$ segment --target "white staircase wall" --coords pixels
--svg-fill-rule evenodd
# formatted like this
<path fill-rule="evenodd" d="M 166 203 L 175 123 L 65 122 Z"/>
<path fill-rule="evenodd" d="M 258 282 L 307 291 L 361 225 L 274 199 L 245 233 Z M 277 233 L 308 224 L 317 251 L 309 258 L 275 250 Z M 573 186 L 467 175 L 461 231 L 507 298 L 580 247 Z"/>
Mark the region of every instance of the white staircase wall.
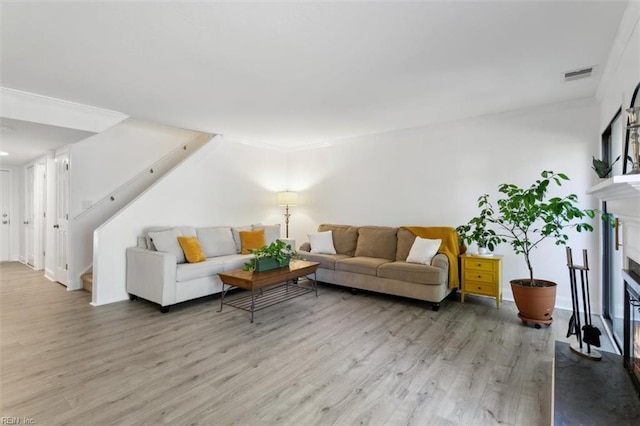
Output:
<path fill-rule="evenodd" d="M 101 305 L 128 299 L 126 288 L 126 247 L 136 246 L 137 238 L 150 226 L 192 225 L 197 227 L 222 225 L 237 226 L 260 222 L 265 223 L 281 223 L 283 211 L 275 205 L 275 192 L 284 189 L 286 176 L 286 160 L 284 155 L 278 151 L 226 141 L 221 136 L 217 136 L 168 173 L 100 227 L 94 233 L 93 288 L 93 305 Z"/>
<path fill-rule="evenodd" d="M 205 135 L 204 140 L 198 140 L 204 135 L 196 132 L 164 126 L 131 118 L 129 118 L 102 132 L 70 146 L 69 249 L 69 275 L 68 290 L 82 289 L 81 275 L 91 269 L 93 258 L 93 231 L 100 225 L 193 151 L 210 139 L 212 135 Z M 155 173 L 140 173 L 153 164 Z M 190 148 L 186 152 L 181 148 L 186 145 Z M 115 195 L 115 200 L 110 202 L 111 193 Z M 126 183 L 126 187 L 114 193 Z"/>

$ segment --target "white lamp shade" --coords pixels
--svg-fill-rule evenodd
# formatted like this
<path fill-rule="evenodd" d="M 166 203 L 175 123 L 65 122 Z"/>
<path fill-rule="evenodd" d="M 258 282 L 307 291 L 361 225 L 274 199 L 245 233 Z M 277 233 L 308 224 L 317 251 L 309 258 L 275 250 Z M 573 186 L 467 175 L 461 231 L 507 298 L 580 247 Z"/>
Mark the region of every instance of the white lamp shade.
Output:
<path fill-rule="evenodd" d="M 278 192 L 277 195 L 277 205 L 280 206 L 295 206 L 297 202 L 297 195 L 299 195 L 295 192 L 287 191 L 283 191 L 285 192 Z"/>

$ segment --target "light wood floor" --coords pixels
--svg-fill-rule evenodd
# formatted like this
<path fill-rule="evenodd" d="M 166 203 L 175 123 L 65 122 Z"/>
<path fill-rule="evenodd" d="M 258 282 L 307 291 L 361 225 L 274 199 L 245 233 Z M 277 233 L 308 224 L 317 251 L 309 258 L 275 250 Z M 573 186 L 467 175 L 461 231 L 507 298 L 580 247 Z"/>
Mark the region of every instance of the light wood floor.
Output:
<path fill-rule="evenodd" d="M 556 324 L 539 330 L 521 325 L 513 304 L 505 301 L 499 312 L 491 300 L 471 296 L 463 306 L 458 295 L 444 302 L 439 312 L 432 312 L 427 303 L 367 293 L 352 295 L 345 289 L 321 286 L 319 298 L 304 296 L 256 313 L 255 324 L 249 322 L 248 313 L 228 307 L 218 314 L 219 299 L 213 297 L 173 307 L 170 313 L 162 315 L 155 305 L 142 301 L 118 303 L 100 307 L 89 306 L 90 294 L 83 291 L 70 292 L 18 263 L 0 263 L 1 332 L 1 415 L 33 419 L 37 425 L 176 424 L 227 425 L 289 424 L 294 425 L 364 424 L 377 425 L 549 425 L 551 417 L 551 381 L 554 340 L 564 340 L 568 312 L 556 311 Z"/>

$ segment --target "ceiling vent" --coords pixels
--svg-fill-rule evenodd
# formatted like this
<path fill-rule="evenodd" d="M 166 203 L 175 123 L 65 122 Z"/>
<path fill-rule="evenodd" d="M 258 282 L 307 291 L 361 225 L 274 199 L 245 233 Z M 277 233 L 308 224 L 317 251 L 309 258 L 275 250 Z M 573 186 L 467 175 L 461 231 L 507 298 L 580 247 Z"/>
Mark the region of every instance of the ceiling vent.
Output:
<path fill-rule="evenodd" d="M 565 81 L 571 81 L 589 77 L 592 75 L 593 71 L 593 67 L 586 67 L 588 68 L 583 68 L 566 72 L 564 74 Z"/>

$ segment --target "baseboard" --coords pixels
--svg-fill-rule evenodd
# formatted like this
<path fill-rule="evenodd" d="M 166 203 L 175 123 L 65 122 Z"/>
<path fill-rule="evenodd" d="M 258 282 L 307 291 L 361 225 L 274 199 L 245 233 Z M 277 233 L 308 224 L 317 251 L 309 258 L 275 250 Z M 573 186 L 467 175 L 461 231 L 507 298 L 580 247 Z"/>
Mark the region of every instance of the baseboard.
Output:
<path fill-rule="evenodd" d="M 56 282 L 55 276 L 55 272 L 45 268 L 44 277 L 53 282 Z"/>
<path fill-rule="evenodd" d="M 83 290 L 82 283 L 80 282 L 79 284 L 78 280 L 72 280 L 70 278 L 67 284 L 67 289 L 68 291 Z"/>

